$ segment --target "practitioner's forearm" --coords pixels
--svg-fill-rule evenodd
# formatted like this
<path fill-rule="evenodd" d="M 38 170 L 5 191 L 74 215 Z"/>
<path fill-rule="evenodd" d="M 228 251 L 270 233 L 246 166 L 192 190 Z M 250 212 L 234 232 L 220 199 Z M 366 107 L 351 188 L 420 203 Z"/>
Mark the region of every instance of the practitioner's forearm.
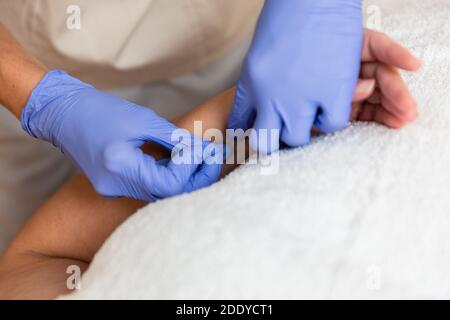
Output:
<path fill-rule="evenodd" d="M 0 22 L 0 103 L 15 115 L 19 120 L 22 111 L 32 91 L 37 84 L 47 71 L 46 67 L 39 62 L 28 53 L 14 38 Z"/>

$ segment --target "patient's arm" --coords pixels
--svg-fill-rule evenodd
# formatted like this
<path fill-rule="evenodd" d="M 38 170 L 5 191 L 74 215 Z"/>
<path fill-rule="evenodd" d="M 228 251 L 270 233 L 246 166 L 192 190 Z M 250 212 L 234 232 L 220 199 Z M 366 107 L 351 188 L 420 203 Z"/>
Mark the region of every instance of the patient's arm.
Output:
<path fill-rule="evenodd" d="M 69 265 L 78 265 L 82 270 L 86 269 L 96 251 L 113 230 L 125 220 L 129 214 L 139 208 L 144 203 L 127 199 L 113 200 L 106 200 L 96 194 L 86 178 L 79 176 L 74 178 L 53 195 L 24 226 L 0 260 L 0 298 L 53 298 L 60 294 L 66 292 L 66 270 Z"/>
<path fill-rule="evenodd" d="M 26 224 L 14 240 L 0 260 L 0 298 L 52 298 L 67 292 L 66 282 L 68 275 L 65 270 L 71 265 L 78 265 L 82 270 L 86 269 L 93 257 L 107 237 L 128 217 L 145 203 L 128 199 L 107 200 L 96 193 L 84 176 L 76 176 L 50 198 Z M 359 84 L 355 96 L 353 119 L 366 116 L 364 120 L 377 121 L 388 125 L 399 126 L 409 121 L 408 117 L 416 112 L 409 93 L 398 74 L 383 64 L 373 65 L 378 58 L 366 49 L 363 58 L 371 64 L 365 67 L 364 77 L 385 81 L 389 86 L 378 83 L 377 96 L 373 96 L 374 80 L 367 80 Z M 194 120 L 202 121 L 203 129 L 215 128 L 224 131 L 234 95 L 234 90 L 230 89 L 173 122 L 178 126 L 193 131 Z M 161 158 L 164 152 L 150 145 L 146 147 L 146 152 Z M 383 104 L 382 98 L 385 94 L 395 101 L 388 107 Z M 368 95 L 372 100 L 370 113 L 364 114 L 368 104 Z M 394 87 L 396 96 L 391 94 Z M 399 96 L 403 101 L 394 98 Z"/>

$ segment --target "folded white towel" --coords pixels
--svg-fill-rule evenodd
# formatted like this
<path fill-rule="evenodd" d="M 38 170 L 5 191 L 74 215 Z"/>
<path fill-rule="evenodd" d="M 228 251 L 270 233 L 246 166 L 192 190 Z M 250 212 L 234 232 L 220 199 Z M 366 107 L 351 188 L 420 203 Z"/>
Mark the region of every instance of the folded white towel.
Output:
<path fill-rule="evenodd" d="M 279 175 L 261 176 L 257 167 L 242 167 L 218 184 L 202 191 L 153 204 L 141 210 L 118 229 L 102 248 L 82 280 L 82 290 L 67 298 L 407 298 L 450 297 L 450 143 L 450 2 L 446 0 L 422 0 L 396 1 L 372 1 L 380 6 L 383 29 L 408 47 L 424 61 L 424 68 L 419 74 L 405 77 L 419 101 L 421 117 L 417 122 L 400 131 L 389 130 L 377 125 L 357 124 L 338 134 L 317 139 L 311 146 L 282 154 Z"/>

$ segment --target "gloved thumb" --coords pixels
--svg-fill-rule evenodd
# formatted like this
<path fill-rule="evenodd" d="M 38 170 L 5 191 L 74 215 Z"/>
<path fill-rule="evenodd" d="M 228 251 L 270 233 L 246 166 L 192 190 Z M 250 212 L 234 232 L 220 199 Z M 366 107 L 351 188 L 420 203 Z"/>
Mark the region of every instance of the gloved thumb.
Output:
<path fill-rule="evenodd" d="M 189 151 L 194 152 L 192 159 L 194 164 L 189 166 L 189 170 L 182 171 L 186 178 L 190 175 L 188 180 L 184 187 L 183 192 L 191 192 L 208 186 L 217 181 L 220 177 L 221 169 L 226 157 L 225 152 L 225 146 L 202 140 L 195 137 L 192 137 L 195 149 Z M 168 161 L 168 167 L 175 171 L 180 169 L 175 167 L 181 164 L 177 164 L 173 161 Z"/>
<path fill-rule="evenodd" d="M 137 168 L 141 175 L 140 179 L 141 185 L 145 187 L 142 192 L 145 199 L 157 200 L 177 195 L 183 193 L 187 183 L 196 170 L 198 165 L 192 164 L 179 164 L 169 159 L 161 161 L 157 161 L 152 157 L 144 154 L 142 160 L 141 165 Z"/>

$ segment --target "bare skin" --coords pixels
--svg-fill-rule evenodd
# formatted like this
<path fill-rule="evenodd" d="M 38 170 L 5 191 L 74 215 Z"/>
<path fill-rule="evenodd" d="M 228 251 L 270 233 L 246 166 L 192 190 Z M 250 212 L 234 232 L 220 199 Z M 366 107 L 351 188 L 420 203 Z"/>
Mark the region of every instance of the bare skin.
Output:
<path fill-rule="evenodd" d="M 0 260 L 0 298 L 15 299 L 49 299 L 68 292 L 66 282 L 68 275 L 65 271 L 69 265 L 77 265 L 85 271 L 103 243 L 117 227 L 146 203 L 129 199 L 108 200 L 96 194 L 87 179 L 80 175 L 70 180 L 47 201 L 26 224 L 15 238 Z M 420 62 L 406 50 L 382 34 L 366 30 L 366 39 L 362 56 L 361 80 L 358 85 L 354 97 L 352 119 L 359 121 L 374 121 L 392 128 L 399 128 L 416 119 L 417 115 L 416 103 L 399 74 L 397 68 L 415 72 L 420 66 Z M 202 121 L 203 129 L 215 128 L 224 132 L 234 96 L 234 89 L 230 89 L 191 111 L 182 117 L 173 121 L 178 127 L 184 128 L 192 132 L 194 121 Z M 166 156 L 165 152 L 154 146 L 146 145 L 144 151 L 158 158 Z M 229 167 L 224 169 L 224 173 L 233 169 Z"/>
<path fill-rule="evenodd" d="M 45 66 L 31 56 L 14 38 L 0 22 L 0 103 L 4 106 L 19 119 L 29 97 L 32 91 L 48 70 Z"/>

